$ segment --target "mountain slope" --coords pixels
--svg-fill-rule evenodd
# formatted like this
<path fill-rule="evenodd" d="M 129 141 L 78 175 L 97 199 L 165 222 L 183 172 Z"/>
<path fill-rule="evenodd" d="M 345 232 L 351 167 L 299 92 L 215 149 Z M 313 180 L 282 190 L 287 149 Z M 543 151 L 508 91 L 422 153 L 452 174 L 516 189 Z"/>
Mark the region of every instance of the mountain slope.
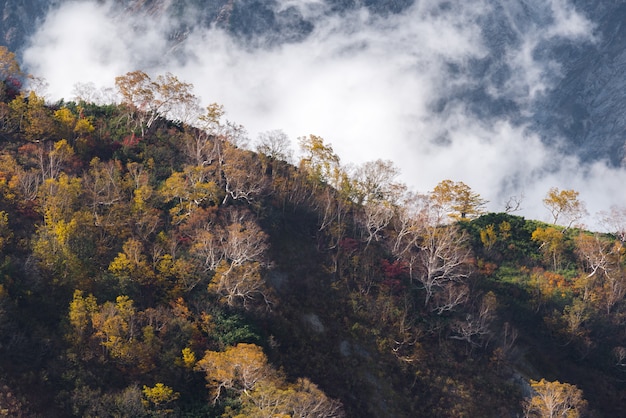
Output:
<path fill-rule="evenodd" d="M 166 119 L 161 104 L 193 99 L 174 77 L 150 79 L 145 73 L 129 73 L 117 81 L 124 104 L 59 103 L 50 108 L 35 94 L 2 97 L 0 170 L 0 403 L 15 416 L 265 416 L 269 413 L 320 417 L 432 417 L 542 415 L 541 390 L 552 385 L 572 393 L 570 408 L 596 416 L 619 416 L 626 391 L 623 376 L 626 369 L 626 257 L 622 214 L 614 214 L 615 236 L 530 220 L 507 213 L 482 213 L 483 200 L 464 183 L 444 180 L 427 195 L 414 195 L 398 180 L 394 164 L 379 159 L 350 170 L 342 165 L 332 146 L 316 135 L 301 138 L 302 157 L 297 166 L 287 161 L 288 140 L 278 133 L 264 137 L 255 152 L 243 148 L 241 126 L 225 120 L 222 106 L 207 107 L 202 129 Z M 576 204 L 556 208 L 567 219 Z"/>

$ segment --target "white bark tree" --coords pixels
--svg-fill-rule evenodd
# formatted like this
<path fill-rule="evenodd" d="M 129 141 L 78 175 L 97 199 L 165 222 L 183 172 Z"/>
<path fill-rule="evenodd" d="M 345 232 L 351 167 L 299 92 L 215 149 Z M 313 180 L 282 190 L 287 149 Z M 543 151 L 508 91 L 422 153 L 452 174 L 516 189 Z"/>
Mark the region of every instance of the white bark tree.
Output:
<path fill-rule="evenodd" d="M 115 83 L 123 102 L 130 110 L 129 117 L 136 122 L 137 127 L 141 129 L 141 136 L 145 137 L 145 129 L 149 129 L 157 118 L 166 117 L 188 119 L 195 116 L 197 105 L 197 99 L 192 92 L 193 86 L 180 80 L 170 73 L 157 76 L 154 81 L 144 71 L 135 71 L 115 78 Z"/>
<path fill-rule="evenodd" d="M 418 246 L 418 264 L 419 272 L 416 278 L 422 285 L 425 292 L 425 305 L 427 305 L 435 292 L 443 289 L 446 284 L 450 282 L 462 283 L 470 276 L 471 272 L 470 266 L 471 252 L 468 246 L 466 233 L 461 232 L 456 226 L 426 226 L 421 232 L 421 236 Z"/>

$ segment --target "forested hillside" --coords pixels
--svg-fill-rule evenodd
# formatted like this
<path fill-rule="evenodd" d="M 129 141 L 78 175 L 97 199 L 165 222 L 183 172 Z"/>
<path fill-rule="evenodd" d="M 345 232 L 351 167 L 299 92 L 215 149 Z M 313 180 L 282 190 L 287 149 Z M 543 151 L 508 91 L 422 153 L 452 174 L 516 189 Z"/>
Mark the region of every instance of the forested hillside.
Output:
<path fill-rule="evenodd" d="M 213 104 L 199 111 L 191 86 L 168 74 L 152 78 L 139 70 L 116 78 L 119 103 L 97 104 L 86 95 L 76 101 L 47 104 L 35 93 L 21 89 L 22 74 L 8 51 L 2 51 L 0 106 L 0 416 L 20 417 L 149 417 L 412 417 L 619 416 L 626 398 L 626 300 L 625 214 L 615 209 L 604 216 L 614 234 L 591 233 L 574 227 L 585 209 L 573 190 L 550 189 L 544 202 L 555 222 L 548 224 L 513 215 L 519 201 L 511 200 L 507 213 L 483 213 L 484 200 L 462 181 L 443 180 L 430 193 L 414 193 L 396 180 L 398 173 L 392 162 L 379 160 L 352 168 L 344 167 L 330 144 L 314 134 L 299 138 L 300 156 L 295 162 L 285 134 L 269 131 L 250 144 L 243 127 L 227 120 L 223 107 Z"/>

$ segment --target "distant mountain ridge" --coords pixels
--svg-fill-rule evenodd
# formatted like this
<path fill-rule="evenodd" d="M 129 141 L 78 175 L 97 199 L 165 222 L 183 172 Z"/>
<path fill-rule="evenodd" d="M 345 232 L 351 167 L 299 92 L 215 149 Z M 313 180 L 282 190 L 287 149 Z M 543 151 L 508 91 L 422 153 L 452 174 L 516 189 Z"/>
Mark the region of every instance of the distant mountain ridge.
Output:
<path fill-rule="evenodd" d="M 482 29 L 482 37 L 489 52 L 484 58 L 473 60 L 465 70 L 472 80 L 433 104 L 438 112 L 444 113 L 460 102 L 482 120 L 505 117 L 516 123 L 528 125 L 548 143 L 557 144 L 557 139 L 564 138 L 566 151 L 577 155 L 584 161 L 607 160 L 614 166 L 625 165 L 626 118 L 622 117 L 626 108 L 626 1 L 573 2 L 574 7 L 595 25 L 594 42 L 575 42 L 557 37 L 538 44 L 533 52 L 533 59 L 555 61 L 561 68 L 555 72 L 553 88 L 534 98 L 530 104 L 522 104 L 506 93 L 507 84 L 517 69 L 506 60 L 506 51 L 522 42 L 521 33 L 531 28 L 544 28 L 551 23 L 548 4 L 534 0 L 487 2 L 490 11 L 482 16 L 478 23 Z M 239 40 L 253 46 L 300 42 L 312 33 L 320 16 L 329 16 L 364 7 L 372 13 L 381 15 L 401 13 L 413 4 L 415 0 L 330 0 L 308 5 L 322 10 L 315 17 L 303 16 L 298 3 L 250 0 L 175 1 L 161 0 L 115 0 L 128 13 L 143 12 L 168 15 L 180 19 L 180 25 L 169 36 L 172 42 L 181 42 L 195 25 L 223 27 Z M 55 7 L 67 0 L 50 2 L 39 0 L 7 0 L 3 5 L 0 32 L 0 41 L 19 54 L 51 6 Z M 438 6 L 443 10 L 454 6 L 443 2 Z"/>

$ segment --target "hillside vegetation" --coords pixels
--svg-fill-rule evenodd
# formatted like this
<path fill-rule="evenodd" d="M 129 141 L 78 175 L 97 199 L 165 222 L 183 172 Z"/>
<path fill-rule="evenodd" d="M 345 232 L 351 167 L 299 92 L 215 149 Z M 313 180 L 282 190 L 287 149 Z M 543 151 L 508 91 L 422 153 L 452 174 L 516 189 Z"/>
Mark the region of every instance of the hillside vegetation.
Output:
<path fill-rule="evenodd" d="M 247 148 L 244 128 L 226 120 L 222 106 L 210 105 L 189 125 L 198 106 L 189 86 L 170 74 L 153 79 L 141 72 L 130 73 L 115 80 L 122 103 L 102 105 L 87 99 L 48 105 L 33 92 L 23 93 L 17 66 L 1 74 L 0 106 L 0 416 L 231 417 L 412 417 L 619 416 L 626 397 L 626 330 L 624 326 L 626 282 L 623 217 L 617 211 L 607 216 L 616 234 L 594 234 L 573 227 L 584 210 L 574 191 L 549 190 L 545 202 L 555 218 L 551 225 L 507 213 L 483 213 L 484 201 L 465 184 L 444 179 L 431 193 L 414 194 L 396 180 L 397 171 L 391 162 L 378 160 L 348 171 L 324 139 L 313 135 L 299 139 L 302 158 L 294 165 L 285 135 L 277 131 L 260 136 L 254 152 Z"/>

